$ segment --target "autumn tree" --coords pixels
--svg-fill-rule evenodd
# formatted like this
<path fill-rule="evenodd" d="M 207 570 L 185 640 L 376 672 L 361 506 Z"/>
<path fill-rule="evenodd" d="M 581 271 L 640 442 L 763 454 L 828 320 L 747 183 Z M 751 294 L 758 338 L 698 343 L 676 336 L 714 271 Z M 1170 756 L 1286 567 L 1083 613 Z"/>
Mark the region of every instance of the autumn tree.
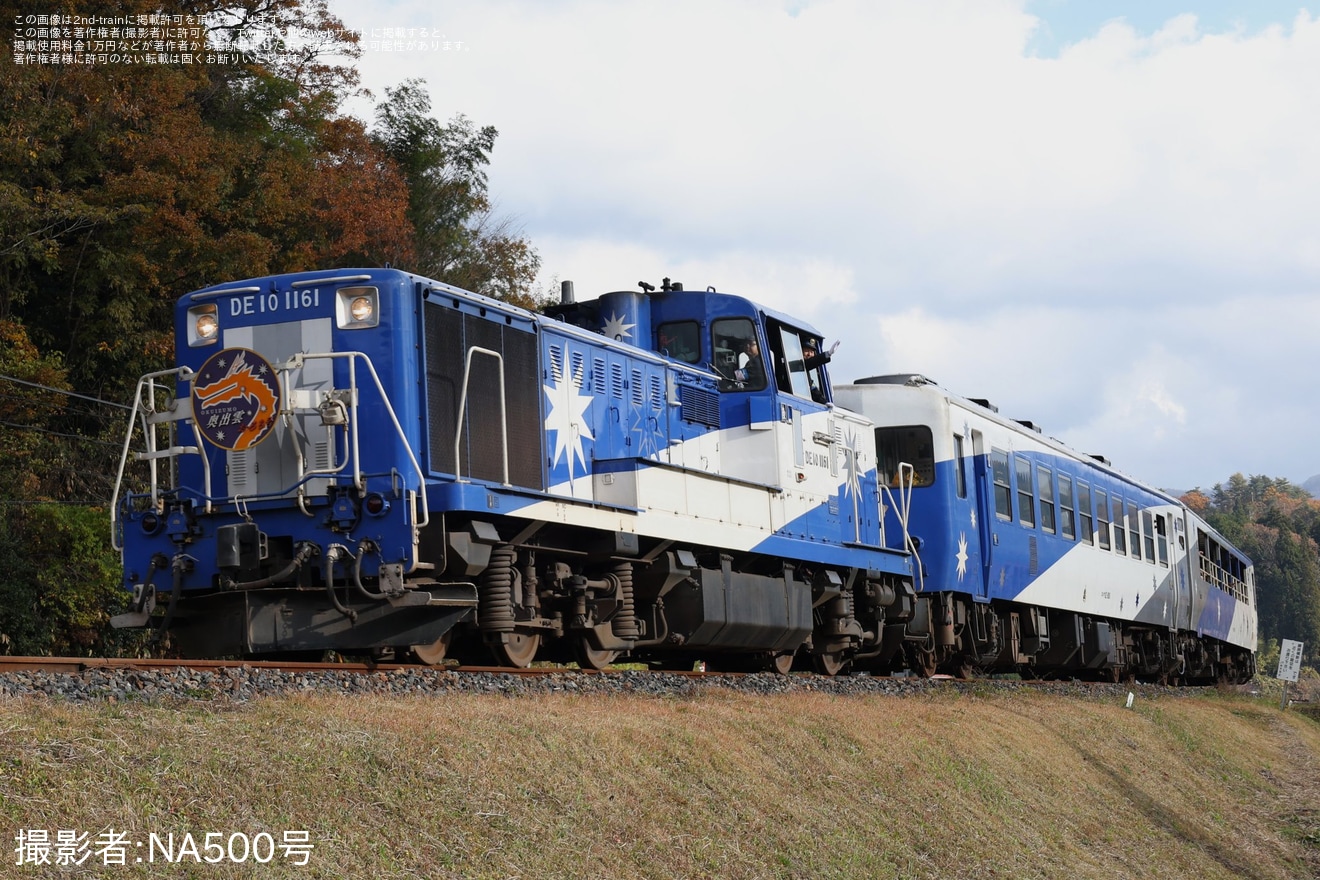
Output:
<path fill-rule="evenodd" d="M 165 13 L 205 17 L 205 47 L 191 64 L 0 63 L 0 377 L 0 443 L 0 650 L 81 652 L 107 649 L 117 638 L 104 624 L 119 595 L 116 558 L 107 541 L 107 503 L 126 424 L 123 411 L 97 400 L 126 402 L 139 374 L 165 367 L 172 359 L 173 304 L 178 295 L 209 283 L 281 271 L 411 259 L 405 179 L 369 136 L 364 123 L 338 112 L 342 100 L 356 89 L 357 38 L 330 15 L 324 0 L 89 1 L 75 9 L 81 15 L 132 16 Z M 33 10 L 0 0 L 0 12 L 9 23 Z M 204 63 L 209 50 L 226 50 L 226 63 Z"/>
<path fill-rule="evenodd" d="M 128 2 L 80 7 L 79 12 L 129 15 L 159 11 L 206 15 L 208 48 L 244 49 L 242 60 L 223 64 L 115 65 L 5 64 L 0 71 L 0 207 L 0 317 L 18 317 L 41 350 L 62 352 L 72 385 L 122 399 L 136 375 L 166 365 L 171 351 L 172 303 L 180 293 L 208 283 L 286 270 L 409 259 L 411 244 L 404 179 L 368 136 L 362 122 L 338 114 L 339 102 L 356 88 L 356 36 L 330 15 L 323 0 L 244 0 L 236 3 Z"/>
<path fill-rule="evenodd" d="M 420 80 L 409 80 L 385 91 L 385 99 L 377 108 L 374 136 L 381 149 L 396 163 L 408 181 L 408 218 L 414 230 L 414 259 L 409 268 L 427 276 L 531 308 L 537 305 L 533 288 L 540 257 L 508 218 L 497 217 L 490 203 L 486 170 L 498 133 L 493 126 L 478 127 L 461 114 L 444 126 L 431 116 L 431 100 Z"/>
<path fill-rule="evenodd" d="M 419 125 L 416 143 L 386 139 L 340 109 L 358 89 L 358 37 L 331 14 L 324 0 L 89 0 L 69 12 L 122 19 L 161 13 L 193 18 L 202 28 L 202 46 L 188 63 L 130 64 L 0 63 L 0 377 L 0 461 L 0 651 L 20 643 L 32 650 L 90 650 L 108 602 L 97 590 L 116 592 L 115 561 L 105 539 L 107 515 L 86 502 L 108 499 L 126 424 L 122 410 L 139 375 L 167 367 L 172 360 L 173 306 L 179 295 L 207 284 L 287 271 L 391 263 L 524 303 L 539 261 L 528 243 L 490 210 L 485 173 L 496 132 L 459 119 L 444 128 L 428 121 L 429 102 L 418 102 L 419 86 L 406 84 L 391 106 L 397 134 Z M 0 0 L 4 22 L 27 18 L 33 7 Z"/>

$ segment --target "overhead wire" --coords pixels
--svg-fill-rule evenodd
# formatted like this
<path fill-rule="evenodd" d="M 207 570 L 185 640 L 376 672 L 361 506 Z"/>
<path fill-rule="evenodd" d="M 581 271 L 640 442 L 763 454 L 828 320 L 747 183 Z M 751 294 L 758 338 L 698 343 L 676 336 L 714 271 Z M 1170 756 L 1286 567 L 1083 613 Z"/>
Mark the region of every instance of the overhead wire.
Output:
<path fill-rule="evenodd" d="M 6 375 L 0 374 L 1 379 L 34 388 L 104 405 L 126 410 L 133 409 L 130 406 L 89 395 L 82 394 Z"/>

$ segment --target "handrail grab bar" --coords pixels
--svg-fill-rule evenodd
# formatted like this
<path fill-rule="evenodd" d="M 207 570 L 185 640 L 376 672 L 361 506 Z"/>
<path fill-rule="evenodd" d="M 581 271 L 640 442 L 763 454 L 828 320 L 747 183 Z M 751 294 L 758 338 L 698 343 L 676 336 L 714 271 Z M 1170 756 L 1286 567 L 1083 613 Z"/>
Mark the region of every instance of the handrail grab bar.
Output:
<path fill-rule="evenodd" d="M 496 358 L 498 369 L 500 404 L 503 478 L 502 486 L 510 486 L 509 473 L 507 410 L 505 387 L 504 358 L 499 352 L 477 346 L 473 346 L 467 350 L 454 445 L 454 455 L 455 477 L 458 482 L 467 482 L 461 475 L 461 444 L 473 356 L 478 353 Z"/>

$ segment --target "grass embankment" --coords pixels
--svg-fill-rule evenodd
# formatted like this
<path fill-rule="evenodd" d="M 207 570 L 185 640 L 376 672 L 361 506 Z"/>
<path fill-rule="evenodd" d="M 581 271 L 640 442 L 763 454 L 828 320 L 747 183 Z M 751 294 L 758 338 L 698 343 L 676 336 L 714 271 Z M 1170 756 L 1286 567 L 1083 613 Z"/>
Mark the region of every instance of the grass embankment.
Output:
<path fill-rule="evenodd" d="M 1261 700 L 1232 696 L 1143 699 L 1130 710 L 1109 702 L 1033 694 L 943 692 L 907 699 L 796 694 L 766 698 L 715 691 L 694 698 L 453 696 L 409 699 L 320 696 L 262 700 L 248 705 L 65 705 L 43 701 L 0 702 L 0 803 L 12 848 L 0 876 L 52 876 L 59 869 L 15 865 L 14 838 L 20 829 L 102 831 L 111 827 L 144 841 L 149 833 L 193 833 L 200 849 L 206 832 L 309 831 L 315 846 L 308 865 L 165 865 L 84 863 L 99 876 L 392 877 L 737 877 L 1309 878 L 1320 872 L 1320 723 Z"/>

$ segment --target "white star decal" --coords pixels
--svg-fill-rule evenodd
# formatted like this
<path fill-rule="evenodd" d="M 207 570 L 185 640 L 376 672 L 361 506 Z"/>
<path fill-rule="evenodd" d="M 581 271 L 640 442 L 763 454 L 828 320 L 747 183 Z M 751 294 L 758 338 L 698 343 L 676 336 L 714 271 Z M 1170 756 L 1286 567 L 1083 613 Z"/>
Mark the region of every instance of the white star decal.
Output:
<path fill-rule="evenodd" d="M 859 452 L 857 445 L 857 437 L 850 430 L 843 445 L 845 473 L 846 471 L 845 494 L 849 497 L 860 497 L 860 479 L 858 462 Z"/>
<path fill-rule="evenodd" d="M 957 573 L 960 581 L 963 579 L 966 573 L 968 557 L 967 548 L 968 546 L 965 534 L 960 532 L 959 543 L 959 550 L 955 557 L 957 560 Z"/>
<path fill-rule="evenodd" d="M 550 408 L 544 423 L 545 430 L 556 432 L 555 449 L 551 467 L 557 466 L 562 455 L 567 454 L 570 478 L 574 477 L 574 461 L 582 462 L 584 474 L 586 470 L 582 439 L 595 440 L 584 415 L 594 399 L 591 395 L 582 393 L 584 366 L 579 366 L 575 374 L 570 377 L 557 374 L 553 377 L 554 385 L 542 385 Z"/>
<path fill-rule="evenodd" d="M 977 514 L 975 509 L 972 509 L 970 514 L 971 526 L 972 529 L 976 529 L 977 523 Z"/>
<path fill-rule="evenodd" d="M 634 407 L 632 411 L 631 433 L 637 437 L 639 455 L 649 458 L 657 453 L 663 440 L 663 434 L 660 429 L 658 418 L 643 409 Z"/>
<path fill-rule="evenodd" d="M 632 337 L 631 329 L 637 325 L 635 324 L 625 323 L 626 316 L 620 316 L 615 312 L 606 322 L 601 332 L 606 336 L 619 341 Z"/>

